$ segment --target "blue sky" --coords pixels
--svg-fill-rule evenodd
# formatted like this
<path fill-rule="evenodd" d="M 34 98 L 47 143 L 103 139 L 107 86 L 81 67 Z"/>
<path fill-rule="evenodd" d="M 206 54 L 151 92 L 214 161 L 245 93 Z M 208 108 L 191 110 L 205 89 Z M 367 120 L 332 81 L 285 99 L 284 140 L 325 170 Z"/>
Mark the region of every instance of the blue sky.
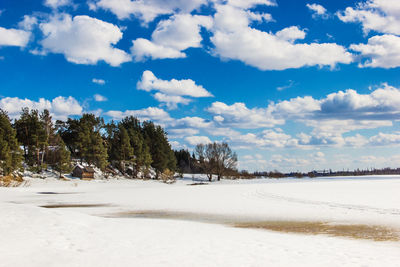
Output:
<path fill-rule="evenodd" d="M 24 106 L 37 109 L 48 108 L 56 119 L 78 116 L 86 112 L 92 112 L 109 120 L 131 115 L 154 121 L 166 127 L 172 147 L 192 149 L 199 142 L 226 141 L 238 152 L 240 169 L 292 171 L 329 168 L 338 170 L 345 169 L 380 167 L 398 167 L 400 163 L 400 127 L 400 2 L 396 0 L 321 1 L 256 0 L 35 0 L 3 0 L 0 4 L 0 108 L 7 110 L 14 119 Z"/>

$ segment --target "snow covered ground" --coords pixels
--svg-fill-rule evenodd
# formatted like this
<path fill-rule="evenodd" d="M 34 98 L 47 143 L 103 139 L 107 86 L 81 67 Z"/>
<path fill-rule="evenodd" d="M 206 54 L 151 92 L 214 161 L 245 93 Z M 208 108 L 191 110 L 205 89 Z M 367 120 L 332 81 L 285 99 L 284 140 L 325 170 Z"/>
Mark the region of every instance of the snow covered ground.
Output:
<path fill-rule="evenodd" d="M 201 185 L 189 186 L 193 181 L 190 175 L 172 185 L 168 185 L 155 181 L 126 180 L 62 181 L 54 179 L 29 179 L 30 187 L 0 188 L 0 266 L 227 266 L 400 266 L 400 242 L 357 239 L 324 235 L 310 235 L 269 231 L 270 230 L 236 228 L 227 222 L 292 221 L 310 221 L 346 224 L 378 225 L 400 230 L 400 176 L 392 176 L 304 179 L 268 179 L 224 181 Z M 43 208 L 42 206 L 62 208 Z"/>

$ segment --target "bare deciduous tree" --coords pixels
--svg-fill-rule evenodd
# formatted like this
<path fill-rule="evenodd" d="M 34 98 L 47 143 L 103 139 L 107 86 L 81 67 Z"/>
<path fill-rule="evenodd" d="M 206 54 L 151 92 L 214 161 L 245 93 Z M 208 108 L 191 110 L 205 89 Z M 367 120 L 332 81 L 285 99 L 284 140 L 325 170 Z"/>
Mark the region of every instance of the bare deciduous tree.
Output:
<path fill-rule="evenodd" d="M 227 143 L 222 143 L 220 144 L 216 143 L 212 143 L 215 156 L 215 172 L 217 176 L 218 181 L 225 175 L 227 170 L 229 170 L 236 169 L 237 163 L 237 157 L 236 153 L 231 150 Z"/>
<path fill-rule="evenodd" d="M 197 157 L 202 170 L 207 176 L 210 182 L 213 174 L 217 175 L 218 182 L 225 174 L 226 176 L 227 171 L 235 169 L 237 164 L 237 155 L 229 147 L 228 143 L 218 143 L 214 142 L 206 145 L 202 144 L 198 144 L 195 148 L 195 154 Z"/>

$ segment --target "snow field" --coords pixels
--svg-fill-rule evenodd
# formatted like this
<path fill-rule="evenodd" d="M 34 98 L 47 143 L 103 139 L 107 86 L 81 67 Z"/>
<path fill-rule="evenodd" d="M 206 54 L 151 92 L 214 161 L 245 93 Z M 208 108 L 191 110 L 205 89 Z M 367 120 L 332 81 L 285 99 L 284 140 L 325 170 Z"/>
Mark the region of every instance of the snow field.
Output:
<path fill-rule="evenodd" d="M 177 220 L 132 218 L 109 218 L 101 216 L 141 210 L 175 211 L 226 216 L 230 218 L 258 220 L 304 220 L 371 224 L 384 225 L 400 229 L 399 195 L 400 177 L 377 177 L 345 179 L 303 179 L 232 181 L 196 186 L 188 186 L 191 182 L 188 177 L 172 185 L 167 185 L 153 181 L 111 180 L 79 181 L 60 181 L 53 179 L 31 179 L 31 187 L 17 188 L 0 188 L 0 266 L 197 266 L 398 266 L 400 261 L 400 244 L 396 242 L 381 242 L 316 235 L 291 234 L 264 230 L 236 228 L 224 225 Z M 63 203 L 68 204 L 109 204 L 105 207 L 45 209 L 38 206 Z M 55 192 L 68 194 L 37 194 Z"/>

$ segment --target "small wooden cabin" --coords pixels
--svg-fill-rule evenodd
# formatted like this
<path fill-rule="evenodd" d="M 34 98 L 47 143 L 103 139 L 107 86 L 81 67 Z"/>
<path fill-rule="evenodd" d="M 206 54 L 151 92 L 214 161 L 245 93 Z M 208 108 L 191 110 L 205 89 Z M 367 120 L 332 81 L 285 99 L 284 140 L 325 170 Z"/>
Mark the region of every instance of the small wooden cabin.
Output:
<path fill-rule="evenodd" d="M 89 180 L 94 179 L 94 169 L 91 167 L 85 167 L 80 165 L 76 165 L 73 170 L 72 172 L 72 176 L 75 177 L 77 177 L 85 180 Z"/>

